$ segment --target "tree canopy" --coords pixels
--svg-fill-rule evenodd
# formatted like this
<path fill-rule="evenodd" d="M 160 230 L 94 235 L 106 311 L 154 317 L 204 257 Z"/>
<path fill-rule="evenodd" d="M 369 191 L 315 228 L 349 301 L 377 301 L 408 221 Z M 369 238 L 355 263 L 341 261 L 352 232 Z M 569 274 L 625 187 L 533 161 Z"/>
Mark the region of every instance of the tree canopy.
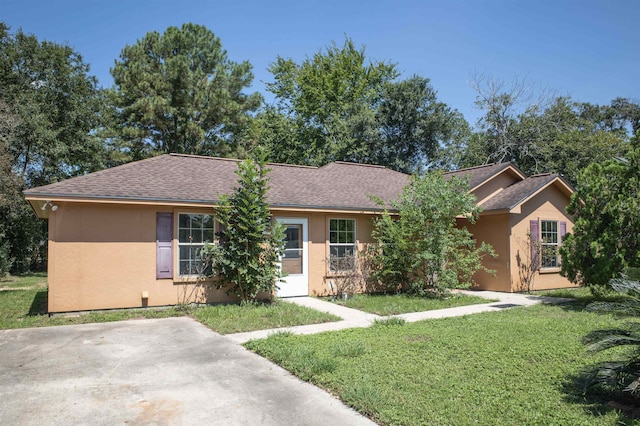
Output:
<path fill-rule="evenodd" d="M 89 65 L 83 62 L 81 55 L 68 46 L 40 40 L 19 30 L 11 34 L 8 26 L 0 21 L 0 186 L 3 194 L 0 200 L 0 253 L 0 272 L 12 265 L 14 270 L 23 271 L 44 266 L 46 255 L 46 223 L 38 220 L 21 196 L 21 191 L 26 188 L 50 183 L 103 168 L 105 163 L 105 142 L 94 133 L 102 124 L 103 99 L 100 95 L 95 77 L 88 75 Z"/>
<path fill-rule="evenodd" d="M 632 146 L 625 159 L 611 159 L 602 163 L 593 163 L 579 174 L 577 192 L 573 194 L 567 210 L 574 218 L 574 232 L 565 237 L 561 251 L 563 258 L 562 273 L 573 282 L 589 286 L 606 286 L 612 278 L 615 278 L 629 266 L 640 266 L 640 178 L 640 130 L 632 142 Z"/>
<path fill-rule="evenodd" d="M 396 82 L 399 73 L 393 63 L 367 61 L 364 47 L 358 49 L 350 38 L 341 47 L 334 43 L 300 63 L 280 57 L 269 67 L 275 81 L 267 84 L 267 89 L 275 95 L 275 104 L 264 109 L 257 119 L 248 137 L 256 141 L 262 141 L 270 150 L 270 157 L 273 161 L 320 166 L 335 160 L 381 164 L 400 171 L 413 172 L 446 159 L 440 152 L 468 130 L 461 115 L 440 102 L 428 79 L 418 76 Z"/>
<path fill-rule="evenodd" d="M 83 62 L 81 55 L 68 46 L 46 41 L 40 41 L 33 35 L 26 34 L 19 30 L 11 35 L 6 24 L 0 23 L 0 137 L 12 158 L 13 167 L 29 187 L 46 184 L 61 179 L 103 168 L 104 152 L 104 143 L 91 132 L 101 126 L 101 104 L 95 77 L 88 75 L 89 66 Z"/>
<path fill-rule="evenodd" d="M 252 66 L 247 60 L 240 63 L 229 60 L 219 38 L 204 26 L 188 23 L 179 27 L 170 27 L 162 34 L 155 31 L 148 33 L 134 44 L 125 46 L 111 71 L 115 82 L 112 98 L 117 110 L 117 135 L 121 140 L 120 149 L 129 153 L 131 159 L 138 159 L 161 153 L 181 153 L 220 156 L 243 156 L 236 137 L 248 122 L 250 112 L 258 108 L 262 99 L 259 93 L 247 94 L 243 91 L 250 86 L 253 79 Z"/>
<path fill-rule="evenodd" d="M 568 97 L 559 97 L 543 94 L 536 97 L 523 80 L 508 83 L 480 77 L 475 82 L 477 94 L 476 105 L 486 113 L 478 122 L 478 129 L 462 156 L 461 166 L 473 166 L 494 162 L 511 161 L 526 173 L 558 172 L 573 184 L 577 183 L 579 172 L 593 162 L 601 162 L 616 156 L 623 156 L 629 145 L 629 141 L 639 124 L 640 104 L 621 98 L 614 99 L 610 105 L 597 105 L 575 101 Z"/>

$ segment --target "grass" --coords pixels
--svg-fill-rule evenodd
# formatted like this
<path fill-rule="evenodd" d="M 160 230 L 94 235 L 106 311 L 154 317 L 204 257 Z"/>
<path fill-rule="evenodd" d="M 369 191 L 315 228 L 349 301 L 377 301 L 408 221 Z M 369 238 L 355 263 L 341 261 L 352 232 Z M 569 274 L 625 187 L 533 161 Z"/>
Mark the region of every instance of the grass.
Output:
<path fill-rule="evenodd" d="M 449 308 L 453 307 L 477 304 L 489 303 L 495 301 L 475 296 L 471 296 L 462 294 L 454 294 L 447 298 L 442 299 L 421 297 L 403 294 L 383 295 L 369 295 L 359 294 L 351 297 L 345 300 L 337 299 L 333 302 L 344 306 L 367 312 L 384 316 Z"/>
<path fill-rule="evenodd" d="M 157 309 L 131 309 L 83 313 L 76 316 L 49 316 L 47 308 L 47 289 L 46 274 L 30 274 L 0 278 L 0 329 L 8 329 L 51 326 L 116 321 L 145 318 L 161 318 L 190 315 L 214 330 L 223 334 L 271 328 L 324 322 L 337 320 L 337 317 L 307 308 L 279 301 L 268 305 L 223 305 L 198 307 L 182 310 L 174 307 Z"/>
<path fill-rule="evenodd" d="M 538 291 L 532 292 L 532 295 L 565 298 L 572 298 L 576 300 L 577 305 L 583 307 L 596 301 L 608 301 L 613 302 L 621 300 L 621 296 L 612 291 L 612 292 L 603 297 L 597 297 L 593 295 L 589 288 L 585 287 L 578 287 L 576 288 L 572 288 Z"/>
<path fill-rule="evenodd" d="M 48 316 L 47 311 L 47 290 L 28 289 L 26 290 L 6 290 L 0 291 L 0 329 L 9 329 L 33 327 L 40 327 L 116 321 L 144 318 L 160 318 L 182 316 L 186 313 L 175 308 L 161 309 L 134 309 L 85 313 L 75 316 Z"/>
<path fill-rule="evenodd" d="M 8 276 L 0 278 L 0 289 L 4 290 L 17 289 L 32 289 L 37 288 L 42 289 L 46 289 L 47 285 L 47 275 L 43 272 L 14 276 Z"/>
<path fill-rule="evenodd" d="M 94 312 L 73 316 L 49 316 L 47 312 L 47 279 L 45 273 L 36 273 L 17 276 L 11 276 L 0 279 L 0 320 L 0 329 L 9 329 L 33 327 L 40 327 L 114 321 L 143 318 L 161 318 L 177 316 L 182 316 L 186 313 L 175 308 L 161 309 L 137 309 Z"/>
<path fill-rule="evenodd" d="M 236 305 L 222 305 L 208 306 L 195 309 L 191 312 L 194 318 L 221 334 L 225 334 L 256 330 L 286 327 L 299 325 L 320 323 L 340 320 L 339 317 L 290 303 L 277 300 L 270 304 L 260 304 L 244 306 Z"/>
<path fill-rule="evenodd" d="M 606 401 L 585 397 L 578 381 L 585 367 L 616 356 L 616 350 L 598 354 L 587 354 L 581 342 L 582 337 L 592 330 L 617 325 L 613 316 L 582 311 L 573 304 L 563 305 L 545 305 L 406 324 L 398 323 L 379 324 L 366 329 L 353 329 L 307 336 L 281 334 L 246 343 L 248 348 L 279 364 L 301 378 L 317 385 L 340 397 L 344 402 L 383 425 L 437 424 L 442 425 L 545 425 L 552 424 L 575 425 L 612 425 L 630 421 L 617 411 L 607 407 Z"/>

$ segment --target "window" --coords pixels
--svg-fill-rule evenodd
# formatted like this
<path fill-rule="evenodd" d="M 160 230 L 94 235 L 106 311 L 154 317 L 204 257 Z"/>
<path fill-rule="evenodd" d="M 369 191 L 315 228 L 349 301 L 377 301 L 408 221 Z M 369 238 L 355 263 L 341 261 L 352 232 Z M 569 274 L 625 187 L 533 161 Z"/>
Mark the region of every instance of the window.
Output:
<path fill-rule="evenodd" d="M 214 242 L 214 220 L 212 215 L 204 214 L 183 214 L 179 214 L 178 235 L 179 259 L 178 258 L 179 272 L 180 276 L 198 275 L 202 273 L 209 273 L 210 270 L 203 271 L 203 265 L 199 255 L 199 251 L 205 244 Z"/>
<path fill-rule="evenodd" d="M 329 269 L 331 272 L 348 271 L 354 271 L 356 266 L 355 259 L 355 219 L 330 219 L 329 224 Z"/>
<path fill-rule="evenodd" d="M 541 220 L 541 233 L 540 235 L 541 239 L 540 243 L 541 253 L 541 268 L 555 268 L 559 267 L 558 252 L 559 243 L 558 222 L 555 221 Z"/>

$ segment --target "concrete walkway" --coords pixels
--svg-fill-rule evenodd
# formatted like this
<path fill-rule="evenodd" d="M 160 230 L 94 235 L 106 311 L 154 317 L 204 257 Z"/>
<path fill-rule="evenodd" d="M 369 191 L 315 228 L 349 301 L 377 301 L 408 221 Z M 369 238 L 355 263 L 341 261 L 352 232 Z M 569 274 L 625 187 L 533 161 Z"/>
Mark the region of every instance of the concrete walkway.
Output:
<path fill-rule="evenodd" d="M 265 338 L 274 333 L 285 331 L 301 335 L 340 330 L 350 328 L 365 328 L 371 326 L 376 319 L 381 319 L 385 317 L 356 310 L 311 297 L 294 297 L 281 300 L 325 312 L 341 317 L 342 321 L 263 330 L 225 335 L 226 337 L 238 343 L 244 343 L 250 340 Z M 463 306 L 430 311 L 401 314 L 391 316 L 401 318 L 408 322 L 413 322 L 430 319 L 460 316 L 484 312 L 498 311 L 515 307 L 528 306 L 543 303 L 564 303 L 573 301 L 573 299 L 546 297 L 515 293 L 505 293 L 489 291 L 478 291 L 458 290 L 459 293 L 485 298 L 494 301 L 490 303 Z"/>

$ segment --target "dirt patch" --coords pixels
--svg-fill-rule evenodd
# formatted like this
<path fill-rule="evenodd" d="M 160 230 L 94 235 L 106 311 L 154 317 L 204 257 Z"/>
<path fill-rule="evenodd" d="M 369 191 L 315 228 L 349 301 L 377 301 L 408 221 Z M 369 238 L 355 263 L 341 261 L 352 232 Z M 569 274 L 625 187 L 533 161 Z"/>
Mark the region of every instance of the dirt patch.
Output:
<path fill-rule="evenodd" d="M 173 419 L 181 412 L 182 403 L 178 401 L 165 399 L 150 401 L 144 399 L 138 402 L 138 405 L 142 410 L 135 420 L 135 424 L 171 424 Z"/>

